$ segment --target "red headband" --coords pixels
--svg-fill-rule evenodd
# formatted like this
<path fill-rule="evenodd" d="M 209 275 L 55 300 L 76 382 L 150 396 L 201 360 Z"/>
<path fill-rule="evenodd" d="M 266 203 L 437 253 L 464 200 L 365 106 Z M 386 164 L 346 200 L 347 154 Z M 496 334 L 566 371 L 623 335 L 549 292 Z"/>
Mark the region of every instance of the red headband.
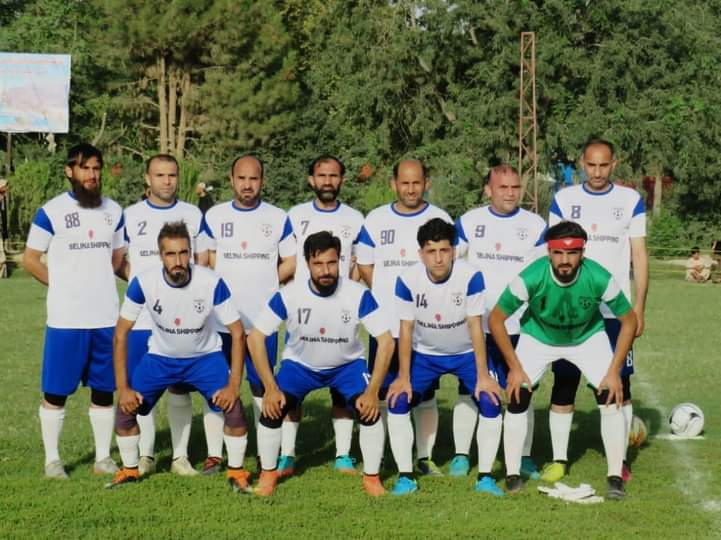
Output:
<path fill-rule="evenodd" d="M 565 237 L 567 238 L 562 238 L 550 240 L 547 243 L 549 249 L 560 249 L 564 250 L 583 249 L 586 242 L 581 238 L 573 237 Z"/>

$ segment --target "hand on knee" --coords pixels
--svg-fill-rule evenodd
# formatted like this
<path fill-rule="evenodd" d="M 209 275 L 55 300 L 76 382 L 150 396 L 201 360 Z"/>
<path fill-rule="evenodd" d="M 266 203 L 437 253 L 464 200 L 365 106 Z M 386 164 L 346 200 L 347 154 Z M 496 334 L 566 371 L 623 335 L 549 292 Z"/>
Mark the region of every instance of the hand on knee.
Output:
<path fill-rule="evenodd" d="M 479 396 L 478 407 L 480 415 L 486 418 L 495 418 L 499 416 L 501 412 L 501 407 L 499 398 L 495 398 L 486 392 L 481 392 Z"/>

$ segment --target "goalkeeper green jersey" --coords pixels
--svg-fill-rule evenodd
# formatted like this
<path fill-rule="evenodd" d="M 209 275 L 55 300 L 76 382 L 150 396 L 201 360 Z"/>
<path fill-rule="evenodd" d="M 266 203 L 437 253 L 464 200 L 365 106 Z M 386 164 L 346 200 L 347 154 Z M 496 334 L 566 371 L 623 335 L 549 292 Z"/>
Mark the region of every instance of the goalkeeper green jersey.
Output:
<path fill-rule="evenodd" d="M 604 330 L 603 316 L 598 308 L 604 302 L 616 317 L 625 315 L 631 308 L 629 301 L 621 290 L 619 284 L 605 268 L 591 259 L 583 258 L 574 282 L 564 284 L 554 277 L 549 256 L 537 260 L 525 268 L 505 289 L 498 301 L 498 306 L 508 317 L 525 304 L 527 308 L 521 317 L 521 332 L 530 335 L 543 343 L 553 346 L 568 346 L 580 344 L 596 333 Z"/>

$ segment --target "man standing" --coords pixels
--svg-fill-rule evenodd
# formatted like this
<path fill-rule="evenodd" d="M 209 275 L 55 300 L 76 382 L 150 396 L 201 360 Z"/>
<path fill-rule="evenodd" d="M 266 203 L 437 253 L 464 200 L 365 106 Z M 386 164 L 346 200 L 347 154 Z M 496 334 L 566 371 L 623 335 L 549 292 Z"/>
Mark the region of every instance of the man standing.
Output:
<path fill-rule="evenodd" d="M 362 279 L 372 288 L 374 295 L 391 317 L 391 333 L 396 340 L 399 334 L 400 322 L 394 300 L 395 281 L 401 272 L 419 262 L 416 236 L 419 227 L 430 219 L 438 217 L 446 221 L 452 221 L 447 213 L 424 200 L 424 195 L 430 187 L 427 168 L 420 160 L 407 159 L 395 164 L 391 186 L 397 196 L 396 201 L 373 210 L 367 216 L 359 236 L 357 248 L 357 261 Z M 421 402 L 414 410 L 418 467 L 422 474 L 441 475 L 440 471 L 431 458 L 438 426 L 438 412 L 434 385 L 428 391 Z M 381 390 L 380 398 L 384 401 L 388 385 L 396 378 L 398 371 L 398 358 L 394 355 L 389 370 L 389 376 Z M 369 371 L 374 369 L 376 345 L 371 338 L 369 345 Z"/>
<path fill-rule="evenodd" d="M 632 305 L 638 321 L 636 338 L 643 334 L 645 305 L 648 286 L 648 260 L 645 242 L 646 218 L 643 199 L 637 191 L 627 187 L 611 184 L 610 179 L 617 164 L 613 145 L 606 140 L 592 139 L 583 146 L 581 163 L 586 176 L 585 183 L 558 191 L 552 202 L 548 224 L 553 225 L 562 220 L 571 220 L 581 225 L 589 235 L 586 255 L 607 268 L 621 286 L 625 295 L 631 300 L 630 274 L 631 264 L 633 269 L 635 294 Z M 580 371 L 567 362 L 561 361 L 553 365 L 554 378 L 549 419 L 554 461 L 546 466 L 541 476 L 544 481 L 553 482 L 560 480 L 567 472 L 567 451 L 576 393 L 580 379 Z M 632 349 L 622 366 L 623 396 L 623 413 L 627 433 L 633 416 L 630 385 L 630 376 L 634 371 Z M 606 306 L 601 306 L 605 325 L 612 347 L 616 344 L 620 325 Z M 625 482 L 631 479 L 631 472 L 624 456 L 623 477 Z"/>
<path fill-rule="evenodd" d="M 224 437 L 228 453 L 227 479 L 235 492 L 249 492 L 249 474 L 243 467 L 247 438 L 247 429 L 242 405 L 238 396 L 242 373 L 242 360 L 245 345 L 243 328 L 224 281 L 211 270 L 190 264 L 191 242 L 186 225 L 181 221 L 163 224 L 157 239 L 162 266 L 148 269 L 131 280 L 116 328 L 114 338 L 114 361 L 118 392 L 118 412 L 116 420 L 117 441 L 124 467 L 106 487 L 112 488 L 137 480 L 139 459 L 137 414 L 149 414 L 166 388 L 172 385 L 188 385 L 203 394 L 209 407 L 224 425 Z M 146 353 L 132 372 L 128 370 L 127 357 L 128 335 L 133 325 L 145 308 L 150 315 L 153 328 Z M 222 342 L 215 328 L 215 318 L 229 330 L 232 340 L 230 375 L 226 360 L 221 351 Z"/>
<path fill-rule="evenodd" d="M 401 475 L 393 490 L 393 495 L 403 495 L 415 492 L 418 484 L 412 474 L 413 466 L 412 455 L 413 433 L 408 410 L 420 402 L 421 397 L 443 374 L 452 373 L 468 388 L 472 389 L 474 401 L 481 418 L 492 419 L 500 425 L 500 387 L 488 372 L 481 318 L 484 311 L 484 280 L 482 274 L 465 261 L 459 260 L 454 263 L 455 254 L 456 232 L 452 224 L 439 218 L 433 218 L 418 229 L 417 239 L 422 263 L 406 270 L 397 278 L 395 292 L 400 320 L 400 334 L 398 342 L 399 374 L 388 390 L 388 425 L 391 447 Z M 503 495 L 490 475 L 502 432 L 498 429 L 494 437 L 478 438 L 479 457 L 477 491 Z"/>
<path fill-rule="evenodd" d="M 488 317 L 499 296 L 509 282 L 528 264 L 543 254 L 541 250 L 546 224 L 540 216 L 520 208 L 521 182 L 517 172 L 506 164 L 495 166 L 489 173 L 483 193 L 491 200 L 488 205 L 470 210 L 456 221 L 459 240 L 458 250 L 473 266 L 482 271 L 486 287 L 486 304 L 483 319 L 487 357 L 489 365 L 498 376 L 501 386 L 505 386 L 505 374 L 508 368 L 488 329 Z M 468 456 L 478 413 L 467 388 L 461 386 L 453 414 L 453 431 L 455 447 L 455 455 L 449 467 L 449 475 L 454 476 L 465 476 L 470 468 Z M 536 466 L 530 456 L 533 437 L 534 416 L 533 409 L 529 409 L 527 437 L 524 445 L 521 472 L 524 477 L 537 479 L 539 475 Z M 482 417 L 478 430 L 480 438 L 500 441 L 501 419 L 491 420 Z M 506 328 L 514 345 L 518 342 L 520 313 L 506 320 Z"/>
<path fill-rule="evenodd" d="M 265 390 L 262 402 L 263 411 L 258 428 L 258 441 L 262 470 L 255 493 L 265 497 L 273 494 L 278 476 L 276 468 L 281 441 L 281 422 L 288 411 L 298 406 L 310 391 L 326 387 L 334 388 L 357 411 L 360 424 L 360 444 L 364 464 L 363 486 L 368 495 L 379 496 L 386 493 L 378 476 L 384 445 L 384 429 L 380 421 L 378 393 L 386 374 L 393 347 L 387 319 L 370 291 L 360 284 L 339 275 L 340 240 L 326 230 L 309 236 L 304 243 L 304 257 L 309 267 L 310 277 L 308 281 L 295 281 L 275 294 L 255 320 L 255 326 L 248 339 L 252 358 Z M 283 354 L 284 359 L 275 379 L 267 356 L 266 340 L 284 321 L 289 335 Z M 377 362 L 371 376 L 368 372 L 359 333 L 361 324 L 378 342 Z"/>
<path fill-rule="evenodd" d="M 240 312 L 243 324 L 248 333 L 253 326 L 253 322 L 264 305 L 281 284 L 291 279 L 295 273 L 296 247 L 292 225 L 287 215 L 283 210 L 261 200 L 261 195 L 264 179 L 264 167 L 261 160 L 250 154 L 236 158 L 231 167 L 230 181 L 234 191 L 234 200 L 219 204 L 207 211 L 205 232 L 209 238 L 209 263 L 228 285 L 235 305 Z M 206 412 L 205 419 L 206 436 L 208 441 L 208 456 L 203 471 L 208 474 L 219 471 L 222 463 L 222 424 Z M 259 419 L 263 392 L 263 387 L 250 359 L 247 355 L 245 361 L 247 376 L 253 398 L 253 408 L 256 427 Z M 268 336 L 266 345 L 273 367 L 276 361 L 278 332 Z M 229 358 L 230 342 L 228 334 L 221 329 L 226 357 Z"/>
<path fill-rule="evenodd" d="M 43 399 L 39 412 L 45 455 L 45 476 L 53 478 L 67 478 L 58 447 L 65 414 L 65 402 L 81 382 L 91 388 L 90 420 L 94 436 L 96 453 L 93 473 L 110 475 L 118 470 L 110 455 L 113 420 L 113 394 L 115 387 L 112 364 L 112 335 L 118 311 L 118 299 L 114 274 L 124 258 L 122 209 L 117 203 L 101 195 L 102 152 L 85 142 L 69 149 L 64 171 L 71 184 L 71 190 L 50 200 L 37 211 L 30 229 L 23 258 L 24 268 L 39 281 L 48 286 L 47 315 L 42 374 Z M 40 258 L 47 252 L 47 266 Z"/>
<path fill-rule="evenodd" d="M 344 180 L 345 166 L 337 157 L 322 154 L 311 162 L 308 172 L 308 183 L 315 193 L 314 200 L 294 206 L 288 212 L 298 244 L 297 262 L 295 276 L 295 281 L 308 281 L 309 271 L 303 255 L 302 247 L 306 238 L 319 231 L 328 231 L 341 240 L 340 265 L 339 272 L 341 277 L 347 278 L 351 277 L 353 251 L 358 235 L 363 223 L 363 214 L 337 200 Z M 350 453 L 353 425 L 353 412 L 347 405 L 340 394 L 331 389 L 333 426 L 335 434 L 336 450 L 335 469 L 340 472 L 352 474 L 356 472 Z M 279 477 L 287 476 L 294 468 L 295 444 L 299 420 L 296 411 L 290 411 L 283 424 L 283 433 L 281 455 L 278 466 Z"/>
<path fill-rule="evenodd" d="M 596 391 L 596 398 L 601 416 L 601 434 L 608 464 L 608 499 L 623 499 L 625 494 L 621 473 L 626 435 L 622 411 L 623 393 L 620 369 L 633 341 L 637 328 L 636 316 L 618 283 L 608 271 L 595 261 L 584 257 L 584 246 L 588 236 L 579 224 L 564 221 L 548 229 L 545 235 L 549 256 L 537 260 L 523 270 L 504 290 L 490 316 L 489 328 L 509 367 L 507 379 L 508 408 L 504 423 L 504 446 L 507 472 L 506 485 L 509 492 L 519 491 L 524 486 L 520 474 L 522 449 L 527 427 L 526 415 L 530 404 L 533 385 L 539 381 L 549 364 L 562 358 L 570 362 L 582 372 Z M 621 326 L 615 352 L 611 347 L 599 308 L 603 302 L 618 320 Z M 525 305 L 519 340 L 515 350 L 505 327 L 506 319 Z"/>
<path fill-rule="evenodd" d="M 196 244 L 201 229 L 202 215 L 197 207 L 177 199 L 178 163 L 174 157 L 166 154 L 157 154 L 146 161 L 145 181 L 149 197 L 125 209 L 125 236 L 128 243 L 128 258 L 119 275 L 128 281 L 147 269 L 160 266 L 157 238 L 162 226 L 169 222 L 184 221 L 190 233 L 192 254 L 197 264 L 207 265 L 207 252 Z M 188 445 L 192 420 L 192 401 L 189 394 L 170 387 L 168 398 L 168 415 L 173 451 L 172 472 L 186 477 L 198 474 L 188 460 Z M 152 326 L 150 315 L 145 308 L 136 321 L 128 337 L 128 373 L 132 372 L 146 353 Z M 155 437 L 154 408 L 153 413 L 147 416 L 138 415 L 137 420 L 140 430 L 140 452 L 139 471 L 141 476 L 153 473 L 155 469 L 154 450 Z"/>

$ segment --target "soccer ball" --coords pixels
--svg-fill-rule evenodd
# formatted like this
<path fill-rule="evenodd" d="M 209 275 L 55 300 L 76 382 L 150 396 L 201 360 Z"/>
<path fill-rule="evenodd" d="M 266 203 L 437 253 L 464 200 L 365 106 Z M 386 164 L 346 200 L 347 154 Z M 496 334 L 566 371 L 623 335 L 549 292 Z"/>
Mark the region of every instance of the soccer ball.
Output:
<path fill-rule="evenodd" d="M 636 448 L 640 447 L 647 441 L 647 429 L 645 424 L 641 418 L 635 415 L 634 415 L 631 422 L 629 433 L 629 439 L 628 446 Z"/>
<path fill-rule="evenodd" d="M 682 403 L 673 408 L 669 420 L 672 433 L 681 437 L 695 437 L 702 433 L 704 425 L 704 415 L 700 408 L 696 405 L 691 403 Z"/>

